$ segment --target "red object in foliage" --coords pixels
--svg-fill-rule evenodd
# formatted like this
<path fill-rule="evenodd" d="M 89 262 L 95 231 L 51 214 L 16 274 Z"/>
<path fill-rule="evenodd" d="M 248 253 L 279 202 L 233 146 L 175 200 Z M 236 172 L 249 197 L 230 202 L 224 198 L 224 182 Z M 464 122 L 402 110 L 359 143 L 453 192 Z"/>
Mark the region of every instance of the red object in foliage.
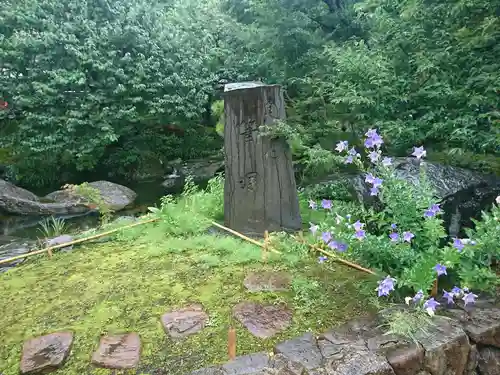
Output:
<path fill-rule="evenodd" d="M 6 109 L 8 108 L 8 104 L 7 102 L 0 99 L 0 110 L 2 109 Z"/>
<path fill-rule="evenodd" d="M 165 125 L 162 125 L 162 128 L 177 135 L 184 135 L 184 129 L 181 128 L 173 124 L 169 124 Z"/>

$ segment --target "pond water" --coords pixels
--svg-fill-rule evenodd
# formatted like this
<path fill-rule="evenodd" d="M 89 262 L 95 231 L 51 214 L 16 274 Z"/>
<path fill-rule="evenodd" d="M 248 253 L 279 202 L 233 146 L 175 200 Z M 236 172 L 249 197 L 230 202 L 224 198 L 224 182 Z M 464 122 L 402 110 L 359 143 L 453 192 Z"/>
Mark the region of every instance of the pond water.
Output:
<path fill-rule="evenodd" d="M 45 237 L 41 224 L 48 217 L 10 216 L 0 216 L 0 260 L 9 258 L 29 252 L 34 246 L 37 239 Z M 181 193 L 182 187 L 167 189 L 161 185 L 162 181 L 151 181 L 126 185 L 137 193 L 137 197 L 133 205 L 126 209 L 115 213 L 113 219 L 125 216 L 139 216 L 148 212 L 148 207 L 160 205 L 160 198 L 168 194 L 177 195 Z M 84 215 L 60 216 L 58 217 L 64 219 L 66 232 L 73 233 L 90 229 L 99 225 L 99 215 L 96 211 Z M 8 266 L 0 264 L 0 272 L 4 271 L 14 264 Z M 47 191 L 34 191 L 37 195 L 42 196 L 48 193 Z"/>
<path fill-rule="evenodd" d="M 132 206 L 115 213 L 114 217 L 129 216 L 138 216 L 148 212 L 148 207 L 160 204 L 160 198 L 167 194 L 179 194 L 181 190 L 178 188 L 169 190 L 162 186 L 160 181 L 153 181 L 126 185 L 137 193 L 137 198 Z M 0 236 L 17 237 L 27 239 L 38 239 L 41 235 L 41 224 L 45 217 L 0 216 Z M 83 230 L 87 230 L 98 225 L 99 221 L 99 214 L 95 211 L 84 215 L 60 216 L 66 223 L 72 231 Z M 47 192 L 33 191 L 41 196 L 45 195 Z"/>

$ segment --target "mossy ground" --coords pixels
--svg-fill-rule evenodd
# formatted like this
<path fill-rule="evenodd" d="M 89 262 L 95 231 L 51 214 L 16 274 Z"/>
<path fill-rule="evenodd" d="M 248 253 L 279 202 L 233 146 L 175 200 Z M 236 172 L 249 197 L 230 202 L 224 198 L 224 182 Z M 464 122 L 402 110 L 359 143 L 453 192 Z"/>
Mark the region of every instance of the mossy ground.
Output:
<path fill-rule="evenodd" d="M 56 374 L 78 375 L 85 374 L 109 374 L 109 370 L 97 369 L 89 364 L 101 334 L 134 331 L 140 335 L 143 346 L 141 360 L 141 369 L 164 369 L 167 374 L 185 374 L 190 370 L 227 360 L 227 330 L 231 324 L 237 328 L 237 355 L 264 350 L 270 352 L 275 343 L 301 334 L 307 331 L 320 332 L 373 309 L 369 296 L 374 294 L 375 283 L 359 272 L 334 263 L 317 264 L 317 256 L 305 254 L 297 247 L 281 245 L 282 255 L 273 254 L 264 264 L 261 259 L 261 248 L 231 237 L 202 233 L 185 236 L 171 234 L 166 221 L 136 227 L 122 232 L 107 243 L 82 245 L 71 252 L 55 254 L 51 259 L 40 257 L 0 275 L 2 302 L 0 308 L 0 371 L 5 375 L 18 374 L 23 341 L 32 337 L 60 330 L 72 330 L 76 336 L 68 363 Z M 231 308 L 242 300 L 261 300 L 274 303 L 286 303 L 294 312 L 293 323 L 285 332 L 269 340 L 261 340 L 250 335 L 247 330 L 231 318 Z M 199 333 L 179 341 L 171 341 L 160 326 L 160 318 L 163 313 L 193 302 L 201 303 L 210 317 L 209 326 Z M 291 291 L 282 293 L 248 293 L 241 282 L 249 271 L 265 269 L 289 270 L 294 279 Z"/>

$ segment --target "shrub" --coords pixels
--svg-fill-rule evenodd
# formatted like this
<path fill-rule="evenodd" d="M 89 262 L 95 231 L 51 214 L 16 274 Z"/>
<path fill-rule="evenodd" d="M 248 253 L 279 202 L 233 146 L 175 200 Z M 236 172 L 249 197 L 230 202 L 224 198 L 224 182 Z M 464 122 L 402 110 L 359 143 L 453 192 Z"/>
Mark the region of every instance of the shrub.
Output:
<path fill-rule="evenodd" d="M 367 131 L 364 143 L 370 166 L 366 169 L 356 148 L 349 148 L 346 140 L 338 143 L 336 150 L 344 156 L 344 163 L 356 165 L 366 173 L 365 181 L 371 186 L 370 195 L 378 197 L 382 204 L 381 212 L 375 215 L 379 223 L 375 228 L 360 220 L 359 214 L 345 214 L 329 200 L 323 199 L 319 205 L 314 199 L 310 201 L 311 209 L 325 211 L 325 219 L 319 224 L 311 224 L 310 230 L 314 241 L 319 241 L 320 245 L 336 251 L 337 255 L 351 258 L 388 276 L 379 282 L 377 290 L 379 296 L 387 296 L 398 287 L 400 297 L 414 292 L 414 297 L 406 297 L 406 302 L 415 304 L 432 315 L 439 303 L 429 296 L 436 280 L 455 286 L 449 291 L 443 290 L 443 297 L 450 305 L 459 296 L 466 304 L 473 303 L 477 295 L 470 292 L 469 288 L 485 291 L 493 289 L 499 282 L 491 267 L 499 252 L 497 244 L 500 239 L 499 208 L 496 204 L 491 213 L 484 213 L 482 222 L 477 222 L 477 229 L 469 231 L 470 240 L 454 238 L 451 243 L 446 244 L 440 205 L 436 201 L 434 193 L 426 178 L 425 168 L 421 166 L 420 182 L 416 185 L 396 177 L 391 158 L 382 156 L 383 140 L 375 129 Z M 413 155 L 418 163 L 426 154 L 424 147 L 414 147 Z M 375 211 L 366 210 L 369 217 Z"/>

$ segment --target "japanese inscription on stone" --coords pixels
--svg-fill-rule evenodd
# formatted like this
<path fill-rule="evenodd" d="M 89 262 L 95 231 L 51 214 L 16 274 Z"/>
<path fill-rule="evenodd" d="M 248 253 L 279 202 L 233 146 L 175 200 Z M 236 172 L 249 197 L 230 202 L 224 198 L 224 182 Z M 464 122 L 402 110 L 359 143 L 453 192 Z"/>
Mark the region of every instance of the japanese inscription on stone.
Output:
<path fill-rule="evenodd" d="M 242 122 L 239 126 L 240 131 L 240 135 L 243 135 L 244 140 L 246 143 L 250 142 L 254 140 L 254 134 L 257 130 L 256 123 L 256 121 L 252 119 L 247 121 Z"/>

